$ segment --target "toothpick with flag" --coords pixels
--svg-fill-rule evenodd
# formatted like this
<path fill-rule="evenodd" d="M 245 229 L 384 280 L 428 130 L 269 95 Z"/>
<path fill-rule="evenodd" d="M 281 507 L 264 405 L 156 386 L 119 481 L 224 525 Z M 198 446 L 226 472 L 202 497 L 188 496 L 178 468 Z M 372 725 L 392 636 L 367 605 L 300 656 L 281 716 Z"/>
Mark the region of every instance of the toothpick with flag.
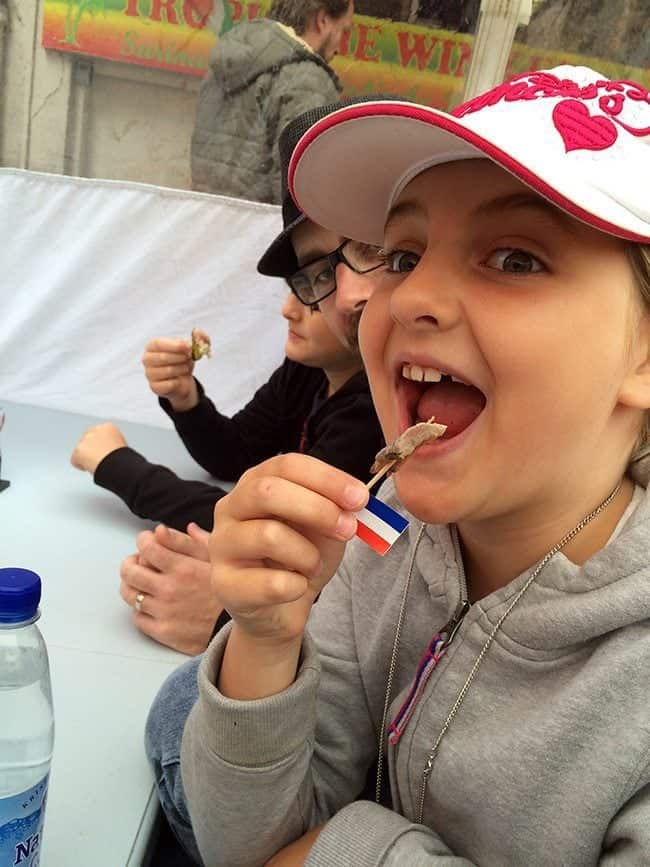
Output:
<path fill-rule="evenodd" d="M 375 497 L 371 495 L 366 507 L 356 513 L 357 523 L 356 535 L 383 557 L 408 526 L 409 522 L 400 514 Z"/>
<path fill-rule="evenodd" d="M 409 522 L 396 511 L 375 497 L 371 495 L 367 504 L 364 508 L 355 513 L 357 520 L 357 526 L 356 535 L 383 557 L 386 554 L 408 526 Z M 397 461 L 393 461 L 383 466 L 380 470 L 365 486 L 369 489 L 384 475 L 393 467 Z"/>
<path fill-rule="evenodd" d="M 357 523 L 356 535 L 381 555 L 385 555 L 407 527 L 409 522 L 400 514 L 371 495 L 365 508 L 356 513 Z M 378 471 L 366 485 L 368 491 L 388 472 L 393 471 L 420 446 L 443 435 L 447 429 L 446 425 L 436 424 L 433 416 L 425 422 L 419 422 L 409 427 L 390 445 L 381 450 L 377 455 L 371 471 L 379 467 Z"/>

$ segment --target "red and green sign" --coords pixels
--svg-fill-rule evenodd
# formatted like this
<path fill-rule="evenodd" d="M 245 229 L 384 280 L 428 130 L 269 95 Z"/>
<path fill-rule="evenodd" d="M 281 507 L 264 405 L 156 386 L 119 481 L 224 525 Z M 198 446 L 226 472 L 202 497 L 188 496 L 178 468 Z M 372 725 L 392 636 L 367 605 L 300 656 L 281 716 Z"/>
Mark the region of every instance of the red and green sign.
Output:
<path fill-rule="evenodd" d="M 200 76 L 204 74 L 209 54 L 218 37 L 240 21 L 251 20 L 266 14 L 271 1 L 251 2 L 244 0 L 44 0 L 43 47 Z M 389 93 L 402 96 L 448 110 L 462 99 L 464 80 L 471 60 L 474 42 L 473 36 L 356 15 L 353 29 L 333 64 L 343 83 L 347 95 L 366 93 Z M 594 65 L 608 77 L 634 79 L 650 86 L 650 71 L 628 68 L 594 59 L 555 52 L 540 52 L 530 47 L 514 45 L 507 74 L 554 66 L 561 62 Z"/>

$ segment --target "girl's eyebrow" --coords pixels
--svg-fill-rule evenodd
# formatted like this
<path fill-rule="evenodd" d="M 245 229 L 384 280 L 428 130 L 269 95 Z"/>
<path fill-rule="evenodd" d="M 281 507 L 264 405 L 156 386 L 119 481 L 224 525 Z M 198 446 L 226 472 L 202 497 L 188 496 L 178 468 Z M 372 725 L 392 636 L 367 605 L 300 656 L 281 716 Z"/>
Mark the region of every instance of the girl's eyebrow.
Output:
<path fill-rule="evenodd" d="M 541 197 L 532 193 L 523 192 L 504 195 L 483 203 L 476 208 L 472 214 L 473 218 L 493 218 L 508 211 L 526 210 L 533 211 L 545 218 L 549 218 L 562 230 L 574 234 L 578 234 L 578 226 L 575 220 Z"/>
<path fill-rule="evenodd" d="M 518 192 L 500 196 L 480 204 L 470 215 L 472 219 L 494 218 L 508 211 L 529 210 L 537 213 L 541 217 L 549 219 L 562 230 L 575 235 L 579 232 L 577 221 L 541 197 L 531 192 Z M 424 210 L 420 204 L 412 200 L 405 200 L 395 205 L 389 212 L 386 222 L 384 231 L 387 231 L 392 224 L 408 217 L 424 215 Z"/>
<path fill-rule="evenodd" d="M 424 215 L 424 210 L 417 202 L 407 200 L 401 202 L 390 209 L 390 210 L 385 223 L 384 231 L 387 231 L 391 223 L 410 216 Z"/>

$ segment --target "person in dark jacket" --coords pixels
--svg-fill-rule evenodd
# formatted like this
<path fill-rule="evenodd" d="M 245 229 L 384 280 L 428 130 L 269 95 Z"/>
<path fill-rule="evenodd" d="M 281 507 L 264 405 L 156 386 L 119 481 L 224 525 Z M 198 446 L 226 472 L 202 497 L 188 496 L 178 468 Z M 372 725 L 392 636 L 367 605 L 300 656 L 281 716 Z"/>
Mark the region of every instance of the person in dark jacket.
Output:
<path fill-rule="evenodd" d="M 378 284 L 377 277 L 384 262 L 377 248 L 349 241 L 307 220 L 294 204 L 287 187 L 286 178 L 290 157 L 297 142 L 312 123 L 331 112 L 333 107 L 325 106 L 303 115 L 290 124 L 282 134 L 280 145 L 284 195 L 282 209 L 284 228 L 259 260 L 258 269 L 261 273 L 285 278 L 296 295 L 308 308 L 316 304 L 332 330 L 346 347 L 358 357 L 357 332 L 361 310 Z M 184 533 L 159 524 L 153 532 L 145 531 L 137 536 L 137 552 L 125 559 L 120 570 L 122 599 L 134 609 L 133 618 L 136 627 L 157 641 L 186 653 L 195 654 L 204 650 L 213 632 L 227 617 L 212 594 L 207 547 L 208 532 L 191 522 Z M 348 468 L 351 460 L 360 463 L 354 474 L 366 480 L 377 443 L 384 444 L 364 373 L 360 371 L 323 402 L 323 379 L 316 391 L 300 435 L 306 434 L 308 443 L 320 432 L 321 448 L 331 442 L 335 465 Z M 310 454 L 317 454 L 314 438 Z M 214 491 L 209 505 L 210 512 L 214 504 Z"/>
<path fill-rule="evenodd" d="M 329 63 L 337 52 L 341 37 L 351 29 L 354 0 L 273 0 L 268 18 L 238 24 L 219 38 L 208 61 L 208 69 L 199 93 L 191 145 L 192 186 L 194 190 L 277 204 L 281 203 L 281 168 L 278 156 L 278 141 L 283 128 L 292 120 L 311 108 L 336 102 L 342 87 Z"/>
<path fill-rule="evenodd" d="M 304 311 L 319 309 L 309 317 L 322 317 L 340 343 L 322 326 L 306 348 L 288 339 L 285 361 L 243 409 L 230 419 L 219 412 L 194 376 L 189 342 L 157 339 L 149 343 L 143 360 L 150 384 L 188 450 L 200 466 L 221 481 L 236 481 L 245 470 L 278 453 L 294 451 L 309 453 L 367 482 L 375 453 L 384 443 L 362 365 L 357 338 L 359 318 L 384 264 L 379 248 L 345 239 L 309 221 L 294 204 L 287 186 L 288 165 L 296 143 L 314 122 L 339 107 L 333 104 L 306 112 L 286 127 L 279 142 L 283 192 L 283 229 L 258 260 L 259 273 L 285 279 Z M 79 469 L 93 473 L 95 482 L 120 496 L 135 514 L 184 532 L 190 522 L 211 531 L 214 506 L 226 491 L 206 482 L 182 480 L 169 469 L 151 463 L 128 446 L 120 431 L 110 423 L 87 430 L 72 454 L 72 463 Z M 295 304 L 288 299 L 282 312 L 289 321 L 303 318 Z M 372 99 L 363 97 L 346 104 Z"/>
<path fill-rule="evenodd" d="M 144 359 L 151 387 L 158 395 L 162 386 L 167 396 L 158 397 L 161 407 L 168 414 L 190 454 L 202 468 L 221 481 L 234 483 L 245 470 L 278 453 L 296 451 L 310 454 L 366 480 L 373 457 L 383 443 L 358 351 L 342 344 L 320 311 L 304 306 L 291 292 L 281 310 L 288 324 L 285 360 L 243 409 L 230 418 L 220 412 L 193 375 L 189 341 L 156 338 L 148 344 Z M 215 502 L 226 493 L 223 488 L 207 483 L 182 479 L 169 469 L 152 463 L 130 447 L 115 424 L 104 423 L 85 431 L 70 459 L 75 467 L 92 473 L 96 484 L 118 495 L 134 514 L 184 531 L 191 521 L 211 531 Z M 155 379 L 155 372 L 175 359 L 178 375 L 161 383 Z M 191 390 L 190 403 L 181 395 Z"/>

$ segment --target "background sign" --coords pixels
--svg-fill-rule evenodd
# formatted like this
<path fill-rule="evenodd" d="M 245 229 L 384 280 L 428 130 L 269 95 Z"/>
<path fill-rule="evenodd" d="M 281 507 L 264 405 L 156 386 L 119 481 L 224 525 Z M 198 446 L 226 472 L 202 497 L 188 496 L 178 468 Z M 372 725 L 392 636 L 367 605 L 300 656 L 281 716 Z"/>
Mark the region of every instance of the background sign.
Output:
<path fill-rule="evenodd" d="M 210 52 L 219 36 L 242 20 L 252 20 L 266 14 L 271 1 L 216 0 L 44 0 L 44 18 L 42 44 L 46 48 L 200 76 L 205 72 Z M 431 29 L 416 25 L 356 15 L 352 32 L 342 43 L 340 55 L 332 63 L 344 86 L 345 94 L 382 93 L 398 95 L 443 109 L 450 109 L 461 101 L 465 77 L 471 60 L 474 42 L 473 35 Z M 506 75 L 568 63 L 593 66 L 609 78 L 637 80 L 650 87 L 650 70 L 642 70 L 567 53 L 542 51 L 515 43 Z"/>

